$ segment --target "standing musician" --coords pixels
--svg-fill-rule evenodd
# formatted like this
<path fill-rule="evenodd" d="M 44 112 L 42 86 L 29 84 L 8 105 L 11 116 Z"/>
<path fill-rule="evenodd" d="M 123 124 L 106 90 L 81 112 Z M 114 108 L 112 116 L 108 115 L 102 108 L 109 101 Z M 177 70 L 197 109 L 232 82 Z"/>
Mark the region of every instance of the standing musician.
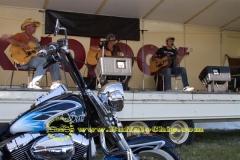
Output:
<path fill-rule="evenodd" d="M 10 37 L 9 37 L 7 41 L 12 44 L 13 48 L 15 45 L 15 47 L 20 48 L 21 52 L 23 49 L 28 50 L 32 49 L 29 43 L 34 44 L 35 47 L 40 47 L 40 44 L 37 38 L 32 35 L 36 32 L 36 28 L 40 26 L 41 23 L 32 19 L 33 18 L 30 18 L 25 20 L 23 24 L 21 26 L 21 30 L 25 31 L 24 32 L 18 33 Z M 22 67 L 26 66 L 26 68 L 30 67 L 31 68 L 36 68 L 36 70 L 32 80 L 28 85 L 28 88 L 37 89 L 43 89 L 36 84 L 40 84 L 39 83 L 46 71 L 46 69 L 43 69 L 43 66 L 46 62 L 46 58 L 48 57 L 37 57 L 35 53 L 28 62 L 20 62 L 16 64 L 18 64 Z M 49 67 L 52 80 L 52 84 L 50 88 L 50 89 L 54 89 L 58 87 L 60 84 L 59 80 L 61 80 L 60 70 L 59 65 L 56 63 Z M 14 53 L 11 53 L 14 60 Z M 24 52 L 24 56 L 28 57 L 27 56 Z"/>
<path fill-rule="evenodd" d="M 117 47 L 116 40 L 117 42 L 116 37 L 116 35 L 112 34 L 108 34 L 106 37 L 106 42 L 104 44 L 104 52 L 105 56 L 112 56 L 116 57 L 118 56 L 122 56 L 121 50 L 120 49 L 118 45 Z M 103 47 L 103 45 L 98 45 L 100 46 L 92 46 L 91 45 L 90 50 L 96 51 L 100 51 Z"/>
<path fill-rule="evenodd" d="M 193 87 L 189 87 L 187 75 L 186 70 L 184 67 L 177 67 L 178 62 L 180 57 L 178 54 L 177 50 L 173 48 L 174 46 L 174 42 L 175 38 L 173 37 L 169 37 L 167 38 L 166 39 L 166 46 L 158 49 L 156 53 L 154 54 L 152 58 L 154 58 L 159 64 L 163 63 L 163 61 L 164 60 L 160 59 L 166 56 L 170 59 L 172 59 L 170 66 L 165 66 L 167 67 L 162 68 L 161 72 L 164 76 L 166 81 L 166 91 L 171 91 L 171 74 L 181 74 L 183 85 L 184 86 L 183 91 L 193 91 L 194 89 Z"/>

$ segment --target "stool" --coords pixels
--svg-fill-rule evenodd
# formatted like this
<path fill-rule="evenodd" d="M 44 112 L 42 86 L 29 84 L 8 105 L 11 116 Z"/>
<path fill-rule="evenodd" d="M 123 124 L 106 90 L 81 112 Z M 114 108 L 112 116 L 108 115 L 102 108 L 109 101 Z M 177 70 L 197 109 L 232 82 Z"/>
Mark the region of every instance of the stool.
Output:
<path fill-rule="evenodd" d="M 30 81 L 30 74 L 32 74 L 32 79 L 34 74 L 34 72 L 37 70 L 35 68 L 31 68 L 26 66 L 20 66 L 18 63 L 17 65 L 14 61 L 14 66 L 15 68 L 13 68 L 11 77 L 10 88 L 12 87 L 12 82 L 14 74 L 14 71 L 16 67 L 17 70 L 28 71 L 28 85 Z M 46 71 L 45 74 L 44 74 L 46 78 L 46 84 L 48 87 L 47 73 Z"/>
<path fill-rule="evenodd" d="M 154 77 L 156 84 L 157 91 L 165 91 L 165 80 L 164 75 L 160 73 L 161 74 L 158 74 Z M 176 74 L 172 74 L 171 77 L 171 78 L 175 78 L 175 85 L 174 90 L 178 90 L 178 82 L 176 81 L 181 80 L 181 76 L 180 74 L 174 75 Z M 173 84 L 172 85 L 173 87 Z"/>

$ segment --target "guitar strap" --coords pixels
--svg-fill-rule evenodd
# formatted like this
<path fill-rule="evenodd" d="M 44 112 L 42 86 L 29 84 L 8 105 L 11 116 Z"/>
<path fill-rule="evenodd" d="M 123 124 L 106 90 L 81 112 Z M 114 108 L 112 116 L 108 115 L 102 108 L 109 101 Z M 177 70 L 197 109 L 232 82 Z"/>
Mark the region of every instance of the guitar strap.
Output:
<path fill-rule="evenodd" d="M 27 34 L 24 33 L 27 40 L 30 42 L 34 43 L 36 46 L 36 47 L 40 47 L 40 44 L 37 38 L 35 37 L 34 36 L 35 42 L 31 40 L 30 39 Z"/>

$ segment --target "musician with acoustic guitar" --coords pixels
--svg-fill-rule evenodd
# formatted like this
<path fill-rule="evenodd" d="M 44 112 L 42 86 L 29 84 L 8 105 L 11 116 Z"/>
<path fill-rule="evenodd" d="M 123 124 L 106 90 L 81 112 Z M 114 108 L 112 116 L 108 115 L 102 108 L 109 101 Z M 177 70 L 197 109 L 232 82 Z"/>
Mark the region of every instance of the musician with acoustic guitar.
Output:
<path fill-rule="evenodd" d="M 114 34 L 108 34 L 106 37 L 106 41 L 102 44 L 98 46 L 90 46 L 90 51 L 88 52 L 87 59 L 88 64 L 92 65 L 96 65 L 98 61 L 98 60 L 102 55 L 102 49 L 104 46 L 104 56 L 109 56 L 107 57 L 113 56 L 117 57 L 118 56 L 122 56 L 122 53 L 119 47 L 116 43 L 117 42 L 116 37 Z"/>
<path fill-rule="evenodd" d="M 43 89 L 36 84 L 40 84 L 39 83 L 47 69 L 43 69 L 43 66 L 46 62 L 46 58 L 48 57 L 37 57 L 36 52 L 41 49 L 38 39 L 32 35 L 36 32 L 37 27 L 39 27 L 41 23 L 32 19 L 33 18 L 30 18 L 25 20 L 23 24 L 21 25 L 21 29 L 24 32 L 18 33 L 8 38 L 8 43 L 12 44 L 10 48 L 10 53 L 12 58 L 15 63 L 21 66 L 21 68 L 25 67 L 36 68 L 36 70 L 32 80 L 28 85 L 28 88 L 37 89 Z M 60 85 L 59 80 L 61 80 L 60 69 L 58 64 L 54 64 L 49 67 L 52 80 L 52 84 L 50 88 L 50 89 L 54 89 Z"/>
<path fill-rule="evenodd" d="M 171 74 L 181 74 L 183 85 L 184 86 L 183 91 L 193 91 L 194 89 L 193 87 L 189 87 L 187 75 L 186 70 L 184 67 L 177 67 L 178 63 L 178 59 L 180 58 L 176 49 L 174 46 L 174 42 L 175 38 L 173 37 L 169 37 L 167 38 L 166 39 L 166 46 L 163 47 L 158 49 L 151 59 L 150 70 L 152 70 L 156 72 L 157 73 L 161 73 L 164 75 L 166 83 L 166 91 L 170 91 L 171 89 Z M 157 68 L 156 69 L 156 70 L 153 69 Z"/>

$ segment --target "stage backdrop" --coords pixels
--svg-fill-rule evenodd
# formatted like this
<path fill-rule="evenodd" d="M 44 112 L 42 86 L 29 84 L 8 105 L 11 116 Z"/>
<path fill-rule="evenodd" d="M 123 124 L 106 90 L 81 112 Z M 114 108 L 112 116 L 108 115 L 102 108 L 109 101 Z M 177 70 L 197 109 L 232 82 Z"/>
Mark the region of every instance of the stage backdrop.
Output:
<path fill-rule="evenodd" d="M 126 42 L 125 40 L 121 41 L 120 44 L 123 52 L 127 55 L 137 57 L 134 62 L 132 69 L 133 71 L 133 75 L 128 85 L 132 88 L 142 89 L 144 84 L 146 90 L 149 89 L 154 90 L 156 87 L 154 83 L 154 76 L 149 74 L 149 67 L 150 59 L 155 50 L 165 44 L 166 37 L 173 36 L 175 37 L 175 44 L 180 52 L 190 52 L 190 55 L 184 57 L 180 65 L 181 66 L 186 68 L 190 85 L 198 90 L 203 90 L 205 89 L 198 77 L 202 69 L 207 66 L 219 66 L 223 65 L 226 58 L 224 54 L 228 54 L 231 57 L 240 57 L 240 33 L 226 30 L 222 31 L 220 28 L 216 28 L 179 24 L 166 22 L 145 20 L 141 19 L 140 22 L 140 29 L 149 31 L 142 33 L 140 31 L 140 41 L 136 41 L 130 40 Z M 3 38 L 21 31 L 20 27 L 26 18 L 32 18 L 41 22 L 41 26 L 37 30 L 35 34 L 37 38 L 49 36 L 45 32 L 45 13 L 39 12 L 39 9 L 33 8 L 23 8 L 0 6 L 0 39 L 6 39 Z M 74 57 L 79 60 L 85 61 L 90 46 L 99 44 L 100 38 L 77 36 L 69 36 L 69 47 L 71 50 Z M 13 65 L 9 52 L 10 45 L 8 43 L 0 41 L 0 76 L 0 87 L 5 86 L 9 86 Z M 13 85 L 18 87 L 23 83 L 27 83 L 27 72 L 23 71 L 16 71 L 14 74 Z M 55 37 L 53 35 L 43 41 L 45 43 L 54 42 L 58 39 L 63 37 L 63 35 L 59 35 Z M 78 63 L 79 71 L 86 77 L 88 72 L 87 68 Z M 74 87 L 75 86 L 67 73 L 69 87 Z M 65 84 L 63 71 L 61 71 L 63 79 L 61 82 Z M 65 25 L 62 18 L 59 22 L 63 25 Z M 45 82 L 43 79 L 41 82 L 44 87 Z M 49 27 L 49 29 L 53 29 L 54 27 Z M 67 33 L 71 32 L 69 28 Z M 142 56 L 142 51 L 144 51 L 144 55 Z M 100 29 L 105 27 L 99 26 Z M 49 84 L 51 80 L 49 77 Z M 105 37 L 105 34 L 101 36 Z M 179 85 L 182 82 L 178 82 Z"/>
<path fill-rule="evenodd" d="M 88 14 L 77 13 L 57 11 L 51 10 L 46 10 L 45 13 L 45 32 L 46 34 L 50 34 L 54 32 L 55 23 L 57 18 L 63 24 L 65 24 L 61 26 L 66 28 L 68 32 L 68 35 L 79 36 L 90 37 L 105 38 L 107 34 L 112 33 L 119 36 L 116 38 L 123 40 L 123 39 L 140 41 L 140 26 L 139 19 L 133 18 L 125 18 L 110 16 L 104 16 Z"/>

